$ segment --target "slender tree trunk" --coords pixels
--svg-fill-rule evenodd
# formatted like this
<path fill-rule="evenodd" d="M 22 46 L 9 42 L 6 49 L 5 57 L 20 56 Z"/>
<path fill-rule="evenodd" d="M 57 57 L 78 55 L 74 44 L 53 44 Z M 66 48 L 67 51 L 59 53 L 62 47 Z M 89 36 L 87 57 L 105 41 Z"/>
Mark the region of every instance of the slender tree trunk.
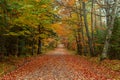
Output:
<path fill-rule="evenodd" d="M 86 32 L 88 39 L 88 43 L 90 51 L 90 55 L 93 56 L 94 56 L 93 44 L 92 46 L 93 43 L 92 40 L 90 36 L 90 32 L 89 32 L 87 19 L 86 6 L 85 2 L 83 2 L 83 13 L 84 21 Z"/>
<path fill-rule="evenodd" d="M 42 52 L 42 42 L 40 36 L 38 39 L 38 50 L 37 54 L 41 54 Z M 40 25 L 39 24 L 38 29 L 39 34 L 41 34 L 40 26 L 42 25 Z"/>
<path fill-rule="evenodd" d="M 16 47 L 15 56 L 18 57 L 19 55 L 19 38 L 17 36 L 16 41 Z"/>
<path fill-rule="evenodd" d="M 94 6 L 94 0 L 92 0 L 91 13 L 91 29 L 92 35 L 91 33 L 92 37 L 92 41 L 94 37 L 94 25 L 93 14 L 94 8 L 93 10 Z"/>
<path fill-rule="evenodd" d="M 109 44 L 112 34 L 112 30 L 113 32 L 115 18 L 117 13 L 117 11 L 118 7 L 117 9 L 119 0 L 115 0 L 114 5 L 110 10 L 110 7 L 109 6 L 110 2 L 108 1 L 106 1 L 107 5 L 106 11 L 107 17 L 106 15 L 107 25 L 107 30 L 106 37 L 103 50 L 101 59 L 103 59 L 107 58 L 108 54 L 108 50 L 109 46 L 110 42 Z"/>
<path fill-rule="evenodd" d="M 107 54 L 109 46 L 110 42 L 109 44 L 112 34 L 114 22 L 114 18 L 111 22 L 112 23 L 108 25 L 109 27 L 107 31 L 106 39 L 105 42 L 102 54 L 102 58 L 105 59 L 103 58 L 107 58 Z"/>
<path fill-rule="evenodd" d="M 79 50 L 80 47 L 79 46 L 77 34 L 75 35 L 77 47 L 77 53 L 81 52 Z"/>
<path fill-rule="evenodd" d="M 42 52 L 42 48 L 41 50 L 42 46 L 42 43 L 40 38 L 39 37 L 38 44 L 38 50 L 37 54 L 41 54 Z"/>
<path fill-rule="evenodd" d="M 92 4 L 91 9 L 92 13 L 91 11 L 91 30 L 92 34 L 91 32 L 91 37 L 92 41 L 91 39 L 92 43 L 94 54 L 95 56 L 95 47 L 94 34 L 94 27 L 95 29 L 94 22 L 94 13 L 93 15 L 94 9 L 94 0 L 92 0 Z"/>
<path fill-rule="evenodd" d="M 81 28 L 80 29 L 81 33 L 81 37 L 82 47 L 83 50 L 82 51 L 86 57 L 87 49 L 86 42 L 85 41 L 84 36 L 84 32 L 83 28 L 84 30 L 83 25 L 84 27 L 83 22 L 82 16 L 83 18 L 82 13 L 82 2 L 83 1 L 79 0 L 80 7 L 79 11 L 80 15 L 79 13 L 80 20 L 79 18 L 79 24 Z"/>
<path fill-rule="evenodd" d="M 80 31 L 78 28 L 77 37 L 78 35 L 77 40 L 78 48 L 78 52 L 81 56 L 82 52 L 82 49 L 81 38 L 79 30 Z"/>
<path fill-rule="evenodd" d="M 34 55 L 34 43 L 35 41 L 33 36 L 32 39 L 33 37 L 32 42 L 32 55 Z"/>
<path fill-rule="evenodd" d="M 83 48 L 83 52 L 86 57 L 87 54 L 85 53 L 88 53 L 86 43 L 84 36 L 83 24 L 82 26 L 82 38 Z M 82 15 L 81 17 L 81 22 L 82 20 Z"/>
<path fill-rule="evenodd" d="M 3 8 L 4 18 L 4 23 L 5 27 L 8 27 L 7 22 L 7 4 L 6 0 L 4 0 Z"/>
<path fill-rule="evenodd" d="M 4 39 L 3 35 L 0 34 L 0 56 L 2 59 L 4 55 L 5 56 L 6 51 L 5 46 L 5 37 Z"/>
<path fill-rule="evenodd" d="M 102 17 L 100 16 L 100 27 L 102 27 L 103 26 L 102 21 Z M 102 10 L 100 8 L 100 15 L 103 15 L 102 14 Z"/>
<path fill-rule="evenodd" d="M 81 37 L 82 33 L 82 27 L 81 14 L 80 15 L 81 11 L 80 8 L 81 10 L 81 4 L 79 8 L 76 3 L 77 18 L 78 19 L 77 30 L 77 34 L 78 38 L 77 42 L 78 40 L 77 45 L 79 46 L 78 51 L 80 52 L 78 52 L 81 56 L 83 52 L 82 51 L 82 46 L 83 48 L 82 41 L 82 35 Z M 80 0 L 79 3 L 80 5 Z"/>

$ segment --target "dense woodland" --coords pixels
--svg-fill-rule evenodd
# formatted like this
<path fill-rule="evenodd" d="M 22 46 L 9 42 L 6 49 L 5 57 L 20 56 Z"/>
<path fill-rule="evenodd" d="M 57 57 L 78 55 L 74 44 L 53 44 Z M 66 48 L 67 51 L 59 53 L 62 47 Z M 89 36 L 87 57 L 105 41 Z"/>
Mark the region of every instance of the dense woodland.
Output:
<path fill-rule="evenodd" d="M 0 58 L 4 58 L 6 56 L 14 56 L 18 57 L 22 55 L 32 55 L 41 54 L 48 49 L 51 49 L 56 47 L 58 43 L 63 43 L 66 47 L 67 48 L 76 51 L 80 55 L 90 56 L 93 57 L 98 56 L 102 60 L 106 58 L 113 59 L 120 59 L 120 0 L 0 0 Z"/>

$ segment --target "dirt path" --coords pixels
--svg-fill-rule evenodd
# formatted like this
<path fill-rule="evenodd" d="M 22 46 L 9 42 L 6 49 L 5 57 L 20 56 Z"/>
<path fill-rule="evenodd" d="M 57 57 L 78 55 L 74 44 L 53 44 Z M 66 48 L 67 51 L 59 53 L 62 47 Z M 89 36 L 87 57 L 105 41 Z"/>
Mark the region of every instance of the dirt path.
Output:
<path fill-rule="evenodd" d="M 118 80 L 116 79 L 112 79 L 115 77 L 110 77 L 110 73 L 111 75 L 115 72 L 112 72 L 108 73 L 102 70 L 104 68 L 102 67 L 96 66 L 93 64 L 84 59 L 79 56 L 74 55 L 70 55 L 68 51 L 63 48 L 62 46 L 58 46 L 60 47 L 56 49 L 55 50 L 50 52 L 46 55 L 40 56 L 35 59 L 32 61 L 27 63 L 23 66 L 12 72 L 6 75 L 1 79 L 4 80 Z M 118 75 L 120 74 L 118 73 L 117 73 Z"/>

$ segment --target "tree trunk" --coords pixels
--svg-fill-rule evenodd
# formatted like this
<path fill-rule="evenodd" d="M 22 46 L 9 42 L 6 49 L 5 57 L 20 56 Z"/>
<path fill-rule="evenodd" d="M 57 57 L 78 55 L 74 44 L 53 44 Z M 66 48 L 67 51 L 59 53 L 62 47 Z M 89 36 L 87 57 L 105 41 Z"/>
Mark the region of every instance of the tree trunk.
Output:
<path fill-rule="evenodd" d="M 84 1 L 83 4 L 83 14 L 85 27 L 88 39 L 88 43 L 90 51 L 90 55 L 93 56 L 94 56 L 93 44 L 92 40 L 90 36 L 90 32 L 89 32 L 87 19 L 86 6 Z"/>
<path fill-rule="evenodd" d="M 93 10 L 94 6 L 94 0 L 92 0 L 91 13 L 91 29 L 92 35 L 91 33 L 92 37 L 92 41 L 94 37 L 94 25 L 93 14 L 94 8 Z"/>
<path fill-rule="evenodd" d="M 109 44 L 109 42 L 111 38 L 114 25 L 114 21 L 115 17 L 113 17 L 113 18 L 110 22 L 109 20 L 107 27 L 108 25 L 107 34 L 106 32 L 106 37 L 103 50 L 102 55 L 102 59 L 107 58 L 107 54 L 110 42 Z"/>
<path fill-rule="evenodd" d="M 77 53 L 79 53 L 79 46 L 78 42 L 77 35 L 75 35 L 76 41 L 77 46 L 76 44 L 77 47 Z"/>
<path fill-rule="evenodd" d="M 38 40 L 38 50 L 37 54 L 41 54 L 42 52 L 42 44 L 41 37 L 39 37 Z M 39 25 L 38 28 L 39 36 L 41 33 L 40 26 L 42 25 Z"/>
<path fill-rule="evenodd" d="M 4 57 L 6 52 L 5 45 L 5 37 L 4 39 L 3 35 L 0 34 L 0 58 L 3 58 Z"/>
<path fill-rule="evenodd" d="M 76 9 L 78 22 L 77 27 L 77 39 L 78 51 L 78 52 L 81 56 L 83 52 L 82 51 L 82 46 L 83 48 L 82 41 L 82 35 L 81 37 L 82 33 L 82 23 L 81 16 L 82 18 L 81 13 L 81 4 L 79 0 L 80 7 L 77 6 L 77 3 L 76 5 Z"/>
<path fill-rule="evenodd" d="M 41 54 L 42 52 L 42 48 L 41 50 L 42 46 L 42 43 L 40 37 L 38 40 L 38 50 L 37 54 Z"/>
<path fill-rule="evenodd" d="M 80 32 L 78 32 L 78 37 L 79 49 L 79 53 L 81 56 L 83 52 L 82 51 L 82 44 L 81 40 L 82 38 Z M 78 29 L 78 31 L 82 31 L 80 30 Z"/>
<path fill-rule="evenodd" d="M 103 27 L 102 21 L 102 17 L 100 16 L 100 27 Z M 103 15 L 102 14 L 102 10 L 100 8 L 100 15 Z"/>
<path fill-rule="evenodd" d="M 34 55 L 34 43 L 35 41 L 33 36 L 32 43 L 32 55 Z"/>
<path fill-rule="evenodd" d="M 91 37 L 92 41 L 91 39 L 93 48 L 94 54 L 95 57 L 95 47 L 94 34 L 94 27 L 95 29 L 94 20 L 94 13 L 93 15 L 94 9 L 94 2 L 96 1 L 92 0 L 91 13 L 91 30 L 92 34 L 91 32 Z"/>
<path fill-rule="evenodd" d="M 16 47 L 15 56 L 18 57 L 20 55 L 19 50 L 19 37 L 17 37 L 16 40 Z"/>
<path fill-rule="evenodd" d="M 106 12 L 107 17 L 106 15 L 107 25 L 107 30 L 106 37 L 103 50 L 101 60 L 107 58 L 108 54 L 107 54 L 109 46 L 110 42 L 109 44 L 112 34 L 112 30 L 113 32 L 115 18 L 117 13 L 117 11 L 118 7 L 117 9 L 119 0 L 116 0 L 114 3 L 114 5 L 111 9 L 109 6 L 110 2 L 108 1 L 106 1 L 107 5 Z"/>
<path fill-rule="evenodd" d="M 8 27 L 7 22 L 7 12 L 8 14 L 7 10 L 6 6 L 7 8 L 7 4 L 6 0 L 4 0 L 3 8 L 4 18 L 3 20 L 4 22 L 5 27 Z"/>
<path fill-rule="evenodd" d="M 77 49 L 77 53 L 81 55 L 82 53 L 82 47 L 81 49 L 82 45 L 80 43 L 80 35 L 78 31 L 77 30 L 76 34 L 77 32 L 76 37 Z"/>
<path fill-rule="evenodd" d="M 87 53 L 86 55 L 87 51 L 87 48 L 86 43 L 84 38 L 84 34 L 83 21 L 82 16 L 83 18 L 82 13 L 82 2 L 83 1 L 79 0 L 80 7 L 79 12 L 80 10 L 79 14 L 80 12 L 79 16 L 80 18 L 79 22 L 81 29 L 80 28 L 81 33 L 81 37 L 82 47 L 83 50 L 82 51 L 86 57 Z"/>

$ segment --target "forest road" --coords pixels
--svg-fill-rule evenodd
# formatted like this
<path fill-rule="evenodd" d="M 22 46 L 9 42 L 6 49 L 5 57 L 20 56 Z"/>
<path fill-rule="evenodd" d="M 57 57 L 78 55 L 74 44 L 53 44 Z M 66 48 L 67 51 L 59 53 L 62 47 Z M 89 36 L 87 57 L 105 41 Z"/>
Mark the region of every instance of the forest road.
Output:
<path fill-rule="evenodd" d="M 60 46 L 53 51 L 49 52 L 48 53 L 48 54 L 36 57 L 35 59 L 27 63 L 23 66 L 20 67 L 14 71 L 10 73 L 9 73 L 2 78 L 2 80 L 113 80 L 111 79 L 106 79 L 107 75 L 106 75 L 99 71 L 101 70 L 96 71 L 96 69 L 94 69 L 93 65 L 83 58 L 82 58 L 79 56 L 75 55 L 71 55 L 70 52 L 65 49 L 64 48 L 61 44 Z"/>

